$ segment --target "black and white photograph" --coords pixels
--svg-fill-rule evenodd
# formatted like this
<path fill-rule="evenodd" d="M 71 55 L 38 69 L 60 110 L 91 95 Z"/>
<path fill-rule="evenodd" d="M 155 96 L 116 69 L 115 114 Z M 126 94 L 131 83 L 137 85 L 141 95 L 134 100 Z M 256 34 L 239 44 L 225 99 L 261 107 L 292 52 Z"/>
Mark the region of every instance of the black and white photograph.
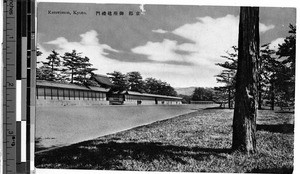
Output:
<path fill-rule="evenodd" d="M 36 46 L 37 50 L 34 164 L 37 169 L 78 169 L 110 171 L 191 172 L 198 173 L 294 173 L 294 145 L 296 57 L 296 7 L 235 6 L 156 4 L 131 4 L 44 2 L 37 2 L 37 19 Z"/>

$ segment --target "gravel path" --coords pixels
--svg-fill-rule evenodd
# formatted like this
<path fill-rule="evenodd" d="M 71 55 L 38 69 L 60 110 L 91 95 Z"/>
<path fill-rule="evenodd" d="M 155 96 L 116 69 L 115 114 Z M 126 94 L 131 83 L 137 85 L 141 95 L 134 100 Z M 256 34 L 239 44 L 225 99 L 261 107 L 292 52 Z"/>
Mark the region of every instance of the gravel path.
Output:
<path fill-rule="evenodd" d="M 114 133 L 135 127 L 151 123 L 160 120 L 171 118 L 176 116 L 193 112 L 199 109 L 202 109 L 206 107 L 212 107 L 216 105 L 172 105 L 150 106 L 143 106 L 90 106 L 80 107 L 76 106 L 60 107 L 37 107 L 36 126 L 36 135 L 37 145 L 41 148 L 46 148 L 67 145 L 87 140 Z"/>

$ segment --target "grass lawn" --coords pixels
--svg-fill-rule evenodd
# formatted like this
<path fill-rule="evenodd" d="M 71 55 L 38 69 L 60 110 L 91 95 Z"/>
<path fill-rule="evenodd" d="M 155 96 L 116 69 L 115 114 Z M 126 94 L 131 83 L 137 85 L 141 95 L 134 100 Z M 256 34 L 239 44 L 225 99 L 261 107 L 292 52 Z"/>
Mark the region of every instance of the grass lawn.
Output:
<path fill-rule="evenodd" d="M 241 173 L 246 172 L 268 173 L 272 172 L 279 173 L 292 173 L 293 169 L 294 129 L 293 119 L 294 113 L 282 113 L 266 110 L 259 111 L 259 115 L 257 121 L 257 153 L 248 156 L 238 152 L 231 152 L 232 124 L 233 110 L 225 109 L 208 109 L 198 111 L 166 120 L 155 122 L 151 124 L 138 127 L 128 130 L 87 141 L 35 154 L 35 163 L 37 168 L 91 169 L 149 171 L 214 172 L 237 172 Z"/>

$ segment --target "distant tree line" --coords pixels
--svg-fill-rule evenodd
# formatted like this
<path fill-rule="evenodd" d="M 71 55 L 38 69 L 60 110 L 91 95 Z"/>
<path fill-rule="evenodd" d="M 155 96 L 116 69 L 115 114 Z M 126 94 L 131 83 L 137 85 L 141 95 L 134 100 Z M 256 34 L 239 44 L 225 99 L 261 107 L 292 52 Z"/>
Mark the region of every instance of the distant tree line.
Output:
<path fill-rule="evenodd" d="M 212 101 L 214 100 L 215 92 L 214 88 L 209 87 L 203 88 L 205 87 L 196 87 L 193 91 L 191 95 L 183 94 L 178 94 L 178 96 L 182 98 L 182 103 L 189 104 L 192 102 L 190 101 Z"/>
<path fill-rule="evenodd" d="M 284 39 L 284 43 L 278 45 L 278 51 L 270 49 L 270 44 L 266 44 L 261 46 L 260 51 L 260 55 L 258 71 L 258 109 L 262 109 L 263 103 L 267 103 L 271 108 L 273 110 L 276 104 L 280 106 L 285 105 L 289 103 L 294 103 L 295 97 L 295 54 L 296 32 L 296 26 L 290 25 L 289 36 Z M 233 50 L 229 52 L 228 51 L 226 56 L 220 56 L 228 60 L 223 63 L 217 63 L 216 66 L 220 66 L 224 69 L 220 74 L 216 75 L 218 82 L 226 84 L 224 86 L 216 87 L 215 90 L 216 90 L 215 97 L 219 100 L 227 101 L 229 108 L 232 108 L 235 95 L 236 77 L 237 65 L 238 49 L 236 46 L 232 46 Z"/>
<path fill-rule="evenodd" d="M 115 71 L 111 73 L 107 73 L 112 82 L 115 86 L 112 87 L 112 91 L 116 92 L 129 91 L 154 94 L 161 95 L 173 96 L 177 96 L 177 94 L 175 90 L 171 85 L 164 81 L 152 77 L 146 78 L 144 81 L 142 75 L 137 71 L 127 72 L 129 73 L 124 74 L 118 71 Z"/>
<path fill-rule="evenodd" d="M 72 52 L 67 52 L 61 56 L 53 49 L 51 53 L 46 59 L 46 61 L 36 62 L 41 65 L 37 67 L 36 75 L 38 80 L 56 81 L 62 83 L 71 83 L 80 85 L 91 86 L 98 86 L 98 84 L 94 81 L 90 78 L 94 75 L 94 71 L 98 69 L 92 67 L 92 65 L 89 61 L 90 59 L 73 49 Z M 177 96 L 177 94 L 173 87 L 170 86 L 167 82 L 151 77 L 144 80 L 140 72 L 134 71 L 123 74 L 121 72 L 115 71 L 111 73 L 107 73 L 111 81 L 115 85 L 111 87 L 111 91 L 114 92 L 132 91 L 144 93 L 173 96 Z M 37 57 L 43 54 L 41 51 L 37 50 Z"/>
<path fill-rule="evenodd" d="M 191 99 L 194 101 L 212 101 L 214 96 L 214 92 L 213 88 L 209 88 L 197 87 L 194 91 Z"/>

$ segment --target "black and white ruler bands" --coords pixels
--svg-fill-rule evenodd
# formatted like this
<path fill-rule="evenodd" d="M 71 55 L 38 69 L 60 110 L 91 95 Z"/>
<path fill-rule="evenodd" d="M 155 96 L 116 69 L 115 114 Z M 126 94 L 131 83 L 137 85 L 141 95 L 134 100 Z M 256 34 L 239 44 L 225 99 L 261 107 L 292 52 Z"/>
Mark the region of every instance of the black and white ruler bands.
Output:
<path fill-rule="evenodd" d="M 3 62 L 4 66 L 3 73 L 4 77 L 3 84 L 3 105 L 4 103 L 3 111 L 4 115 L 3 122 L 3 173 L 33 173 L 34 169 L 34 146 L 35 96 L 30 94 L 35 94 L 35 72 L 36 60 L 35 37 L 35 1 L 31 0 L 3 0 L 3 16 L 4 20 L 3 31 Z"/>

